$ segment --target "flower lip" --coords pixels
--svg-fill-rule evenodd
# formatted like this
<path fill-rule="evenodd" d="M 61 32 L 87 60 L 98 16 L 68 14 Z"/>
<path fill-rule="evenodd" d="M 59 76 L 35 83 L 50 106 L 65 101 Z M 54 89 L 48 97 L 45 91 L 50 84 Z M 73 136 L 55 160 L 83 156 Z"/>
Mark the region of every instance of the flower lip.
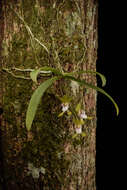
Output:
<path fill-rule="evenodd" d="M 82 126 L 81 125 L 76 128 L 76 132 L 77 134 L 81 134 L 82 132 Z"/>
<path fill-rule="evenodd" d="M 69 103 L 65 103 L 61 104 L 62 106 L 62 111 L 65 112 L 69 109 Z"/>
<path fill-rule="evenodd" d="M 87 116 L 84 110 L 81 110 L 80 117 L 82 119 L 87 119 Z"/>

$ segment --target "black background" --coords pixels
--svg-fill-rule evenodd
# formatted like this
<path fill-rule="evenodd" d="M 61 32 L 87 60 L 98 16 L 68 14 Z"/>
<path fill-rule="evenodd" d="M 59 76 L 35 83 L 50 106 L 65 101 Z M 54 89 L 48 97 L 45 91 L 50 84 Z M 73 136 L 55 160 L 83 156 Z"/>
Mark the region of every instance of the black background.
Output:
<path fill-rule="evenodd" d="M 124 97 L 119 96 L 123 93 L 124 95 L 127 88 L 123 86 L 126 85 L 126 75 L 124 71 L 126 70 L 126 59 L 124 59 L 127 53 L 125 52 L 126 36 L 125 34 L 126 22 L 124 19 L 126 19 L 126 12 L 124 9 L 124 4 L 119 1 L 114 1 L 100 0 L 99 3 L 98 37 L 99 43 L 98 51 L 97 70 L 106 76 L 107 80 L 107 84 L 104 88 L 115 100 L 118 104 L 120 109 L 120 113 L 117 118 L 113 104 L 105 96 L 98 94 L 97 109 L 97 147 L 96 168 L 97 176 L 96 180 L 97 186 L 97 190 L 105 190 L 103 189 L 111 190 L 109 189 L 115 190 L 115 188 L 122 189 L 124 180 L 120 180 L 123 173 L 125 167 L 124 160 L 125 154 L 125 150 L 123 154 L 122 152 L 124 143 L 123 141 L 124 137 L 123 136 L 124 132 L 123 131 L 126 126 L 120 119 L 123 114 L 122 111 L 122 104 L 121 99 L 124 100 Z M 98 79 L 98 85 L 101 85 L 100 81 Z M 126 104 L 126 102 L 122 101 Z"/>

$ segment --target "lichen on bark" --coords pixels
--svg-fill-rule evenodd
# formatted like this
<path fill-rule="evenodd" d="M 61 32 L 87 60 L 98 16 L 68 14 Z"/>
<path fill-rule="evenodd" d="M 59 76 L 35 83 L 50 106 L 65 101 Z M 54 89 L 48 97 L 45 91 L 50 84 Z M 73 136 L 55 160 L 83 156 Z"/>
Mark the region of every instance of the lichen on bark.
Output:
<path fill-rule="evenodd" d="M 64 80 L 56 82 L 52 89 L 46 92 L 40 104 L 33 124 L 32 131 L 27 133 L 25 126 L 25 117 L 26 111 L 30 97 L 37 86 L 30 80 L 18 79 L 6 72 L 2 72 L 3 88 L 3 95 L 2 102 L 4 109 L 4 119 L 2 129 L 6 138 L 2 138 L 5 150 L 4 154 L 6 166 L 5 170 L 8 187 L 11 186 L 16 188 L 39 189 L 39 183 L 46 190 L 53 189 L 57 189 L 61 190 L 66 189 L 95 190 L 95 137 L 96 115 L 95 111 L 96 101 L 96 95 L 93 90 L 85 91 L 80 88 L 74 93 L 74 89 L 71 83 Z M 97 14 L 97 2 L 90 0 L 76 0 L 72 2 L 71 0 L 65 1 L 46 0 L 40 1 L 39 0 L 25 1 L 26 0 L 15 2 L 14 0 L 10 3 L 3 4 L 4 20 L 4 36 L 2 46 L 2 64 L 1 68 L 7 68 L 16 75 L 21 75 L 21 73 L 11 69 L 15 67 L 22 69 L 33 68 L 38 68 L 44 66 L 49 66 L 57 68 L 62 71 L 67 72 L 90 69 L 95 70 L 96 66 L 97 36 L 96 16 Z M 73 97 L 75 106 L 80 99 L 88 114 L 93 115 L 93 120 L 86 123 L 84 130 L 87 135 L 78 142 L 72 141 L 71 136 L 74 130 L 72 121 L 67 119 L 66 115 L 62 118 L 58 118 L 61 108 L 60 103 L 55 95 L 63 96 L 65 94 Z M 45 168 L 45 175 L 40 174 L 39 180 L 33 180 L 31 176 L 27 176 L 28 169 L 27 168 L 29 162 L 33 163 L 35 167 L 39 168 L 41 166 Z M 32 38 L 26 29 L 23 22 L 17 15 L 17 13 L 23 18 L 30 28 L 35 37 L 47 47 L 49 53 Z M 96 83 L 96 79 L 88 75 L 83 77 L 89 82 Z M 40 84 L 46 77 L 38 80 Z M 24 77 L 28 77 L 28 73 L 23 73 Z"/>

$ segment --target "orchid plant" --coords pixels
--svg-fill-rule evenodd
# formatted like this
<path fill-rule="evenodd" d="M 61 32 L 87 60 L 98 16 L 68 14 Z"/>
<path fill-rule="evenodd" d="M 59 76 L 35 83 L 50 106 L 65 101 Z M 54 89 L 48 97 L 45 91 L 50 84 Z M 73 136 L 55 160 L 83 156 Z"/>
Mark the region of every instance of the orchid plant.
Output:
<path fill-rule="evenodd" d="M 92 71 L 84 71 L 65 73 L 62 72 L 58 69 L 57 69 L 49 67 L 43 67 L 41 68 L 33 70 L 35 71 L 30 72 L 30 76 L 33 81 L 33 82 L 37 83 L 37 78 L 38 76 L 42 71 L 49 74 L 49 73 L 53 73 L 53 76 L 47 80 L 40 84 L 40 85 L 34 92 L 30 100 L 27 111 L 26 116 L 26 127 L 28 131 L 30 130 L 39 104 L 42 97 L 46 90 L 54 84 L 56 80 L 64 79 L 77 82 L 80 86 L 82 86 L 86 88 L 91 88 L 103 94 L 109 99 L 112 100 L 110 101 L 114 104 L 116 111 L 117 116 L 119 113 L 119 109 L 117 104 L 111 96 L 101 88 L 97 86 L 90 84 L 85 81 L 75 77 L 76 74 L 80 75 L 85 73 L 85 74 L 89 73 L 93 75 L 97 75 L 101 78 L 102 82 L 102 86 L 105 86 L 106 84 L 106 80 L 105 76 L 98 72 Z M 76 131 L 77 133 L 81 133 L 82 131 L 82 127 L 81 127 L 84 123 L 84 119 L 92 119 L 86 115 L 85 110 L 82 110 L 80 104 L 77 105 L 75 109 L 75 114 L 74 111 L 70 109 L 71 99 L 70 97 L 64 96 L 59 98 L 61 101 L 62 112 L 57 116 L 60 117 L 64 115 L 66 113 L 69 115 L 73 115 L 74 117 L 74 119 L 73 120 L 76 126 Z"/>
<path fill-rule="evenodd" d="M 77 75 L 79 76 L 83 74 L 86 74 L 97 75 L 101 78 L 102 82 L 102 87 L 106 85 L 106 80 L 105 76 L 98 72 L 93 71 L 89 70 L 85 71 L 81 71 L 75 72 L 77 71 L 71 72 L 66 73 L 60 70 L 63 70 L 45 66 L 37 69 L 27 69 L 23 70 L 18 68 L 12 68 L 15 70 L 19 71 L 30 72 L 30 77 L 33 81 L 33 82 L 37 84 L 38 83 L 37 79 L 39 74 L 40 75 L 44 75 L 43 74 L 50 78 L 45 81 L 39 85 L 37 89 L 36 89 L 31 97 L 28 107 L 26 115 L 26 127 L 28 131 L 30 131 L 32 126 L 32 125 L 37 109 L 42 97 L 49 87 L 50 87 L 57 81 L 61 79 L 65 79 L 76 83 L 80 86 L 87 88 L 91 88 L 105 95 L 114 104 L 116 111 L 117 116 L 119 113 L 119 109 L 117 104 L 111 96 L 101 88 L 92 84 L 86 82 L 86 80 L 82 80 L 76 77 Z M 82 109 L 80 103 L 78 104 L 74 110 L 74 112 L 71 108 L 71 98 L 70 98 L 65 95 L 65 96 L 59 98 L 61 102 L 62 112 L 57 116 L 59 117 L 63 116 L 66 113 L 73 116 L 73 121 L 75 125 L 75 129 L 77 134 L 81 134 L 82 132 L 82 125 L 84 124 L 84 120 L 88 119 L 92 119 L 86 115 L 85 110 Z M 23 18 L 16 12 L 14 11 L 18 17 L 24 25 L 31 39 L 31 44 L 33 40 L 37 43 L 49 54 L 49 51 L 47 47 L 35 37 L 30 28 Z M 9 73 L 13 76 L 17 78 L 30 79 L 23 76 L 18 76 L 13 73 L 13 72 L 6 68 L 3 68 L 3 70 Z"/>

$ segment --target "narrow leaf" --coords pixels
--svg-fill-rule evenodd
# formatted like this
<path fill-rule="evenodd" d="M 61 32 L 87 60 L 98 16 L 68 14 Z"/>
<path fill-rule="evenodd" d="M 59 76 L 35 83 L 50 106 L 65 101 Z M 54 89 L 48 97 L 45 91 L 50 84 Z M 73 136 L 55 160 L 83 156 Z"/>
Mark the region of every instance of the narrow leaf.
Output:
<path fill-rule="evenodd" d="M 78 113 L 81 109 L 81 105 L 82 104 L 78 103 L 75 109 L 76 112 Z"/>
<path fill-rule="evenodd" d="M 102 84 L 102 86 L 105 86 L 106 84 L 106 77 L 102 74 L 98 72 L 94 71 L 86 70 L 88 71 L 81 71 L 75 72 L 65 73 L 64 76 L 72 76 L 76 74 L 85 74 L 89 73 L 92 74 L 97 75 L 101 78 Z"/>
<path fill-rule="evenodd" d="M 38 106 L 40 102 L 41 98 L 46 90 L 52 85 L 55 80 L 58 80 L 58 77 L 54 77 L 52 78 L 47 80 L 40 85 L 34 92 L 32 96 L 29 104 L 28 107 L 26 115 L 26 127 L 28 131 L 31 129 L 32 123 L 34 119 L 37 109 Z"/>
<path fill-rule="evenodd" d="M 58 97 L 62 103 L 67 103 L 71 102 L 72 98 L 68 96 L 64 95 L 63 97 Z"/>
<path fill-rule="evenodd" d="M 87 133 L 83 132 L 81 133 L 82 137 L 85 137 L 87 135 L 85 134 Z"/>
<path fill-rule="evenodd" d="M 40 69 L 36 69 L 38 70 L 35 70 L 31 72 L 30 71 L 30 76 L 32 80 L 36 83 L 37 83 L 37 77 L 40 72 Z"/>
<path fill-rule="evenodd" d="M 68 79 L 76 81 L 81 85 L 85 85 L 86 87 L 94 89 L 99 92 L 103 94 L 109 98 L 114 105 L 115 106 L 117 115 L 119 115 L 119 110 L 118 106 L 112 97 L 106 92 L 102 89 L 98 87 L 91 84 L 86 83 L 86 81 L 84 80 L 80 80 L 75 78 L 71 76 L 66 76 L 63 78 L 68 78 Z"/>
<path fill-rule="evenodd" d="M 83 119 L 73 119 L 73 122 L 78 126 L 79 125 L 83 125 L 85 123 Z"/>
<path fill-rule="evenodd" d="M 68 116 L 71 116 L 72 114 L 72 112 L 71 111 L 67 111 Z"/>
<path fill-rule="evenodd" d="M 85 119 L 90 120 L 94 119 L 92 118 L 94 117 L 88 117 Z"/>
<path fill-rule="evenodd" d="M 45 66 L 43 67 L 41 67 L 40 70 L 43 71 L 50 71 L 55 74 L 58 75 L 62 75 L 62 73 L 57 69 L 51 67 Z"/>
<path fill-rule="evenodd" d="M 73 139 L 77 137 L 79 135 L 77 133 L 73 135 L 72 138 Z"/>
<path fill-rule="evenodd" d="M 63 116 L 65 112 L 61 112 L 58 116 L 59 117 Z"/>

